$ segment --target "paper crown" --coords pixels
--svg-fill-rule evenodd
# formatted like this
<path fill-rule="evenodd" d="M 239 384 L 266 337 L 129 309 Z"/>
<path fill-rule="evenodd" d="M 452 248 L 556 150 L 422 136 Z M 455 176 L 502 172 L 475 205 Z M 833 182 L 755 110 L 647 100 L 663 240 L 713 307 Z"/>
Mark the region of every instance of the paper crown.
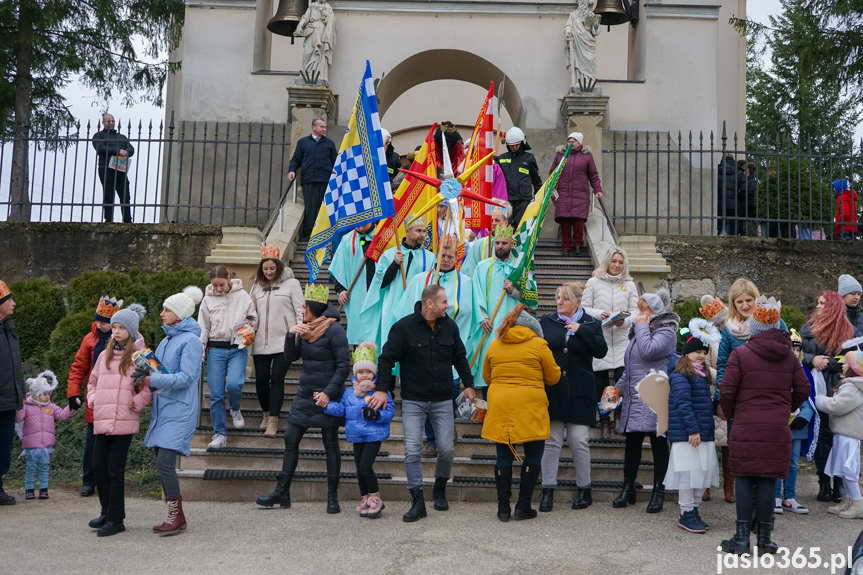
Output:
<path fill-rule="evenodd" d="M 728 317 L 728 308 L 719 298 L 713 297 L 708 303 L 704 304 L 699 310 L 702 316 L 707 320 L 718 320 L 713 323 L 719 323 Z"/>
<path fill-rule="evenodd" d="M 797 330 L 791 327 L 791 335 L 790 335 L 792 343 L 792 347 L 802 347 L 802 339 Z M 843 348 L 845 347 L 843 344 Z"/>
<path fill-rule="evenodd" d="M 305 289 L 304 298 L 307 301 L 312 301 L 325 304 L 328 302 L 329 292 L 329 288 L 324 284 L 308 284 Z"/>
<path fill-rule="evenodd" d="M 446 234 L 442 237 L 443 247 L 446 248 L 453 247 L 457 247 L 458 242 L 457 237 L 453 234 Z"/>
<path fill-rule="evenodd" d="M 499 225 L 494 228 L 494 239 L 506 239 L 513 240 L 513 228 L 508 225 Z"/>
<path fill-rule="evenodd" d="M 511 205 L 507 202 L 498 201 L 501 203 L 497 202 L 490 204 L 490 214 L 501 214 L 508 218 L 511 214 Z"/>
<path fill-rule="evenodd" d="M 123 299 L 118 300 L 106 295 L 101 298 L 99 302 L 95 313 L 96 321 L 109 321 L 113 315 L 123 307 Z"/>
<path fill-rule="evenodd" d="M 5 282 L 0 281 L 0 303 L 4 302 L 11 297 L 12 293 Z"/>
<path fill-rule="evenodd" d="M 760 296 L 756 301 L 756 307 L 752 317 L 755 322 L 767 326 L 771 326 L 779 323 L 780 319 L 781 306 L 781 302 L 772 297 L 768 299 L 764 296 Z"/>
<path fill-rule="evenodd" d="M 721 340 L 721 335 L 715 326 L 707 320 L 700 318 L 692 318 L 689 322 L 687 327 L 680 329 L 680 333 L 683 337 L 685 341 L 683 351 L 684 354 L 700 349 L 708 349 L 710 344 L 717 343 Z"/>
<path fill-rule="evenodd" d="M 425 228 L 426 226 L 426 222 L 422 216 L 418 217 L 415 221 L 411 221 L 416 215 L 411 215 L 403 221 L 404 228 L 406 231 L 415 227 L 419 226 Z"/>
<path fill-rule="evenodd" d="M 276 245 L 272 245 L 262 244 L 261 251 L 261 259 L 280 259 L 280 248 Z"/>
<path fill-rule="evenodd" d="M 361 361 L 369 361 L 376 364 L 376 352 L 374 347 L 364 347 L 357 347 L 352 353 L 352 360 L 355 364 Z"/>

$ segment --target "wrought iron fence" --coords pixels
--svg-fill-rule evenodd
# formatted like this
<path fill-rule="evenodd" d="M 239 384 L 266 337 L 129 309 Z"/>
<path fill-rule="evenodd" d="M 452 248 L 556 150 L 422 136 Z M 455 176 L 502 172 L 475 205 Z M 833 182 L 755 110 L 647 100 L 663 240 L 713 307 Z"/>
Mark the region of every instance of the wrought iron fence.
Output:
<path fill-rule="evenodd" d="M 127 174 L 130 207 L 133 221 L 150 223 L 171 222 L 263 226 L 270 216 L 287 186 L 286 179 L 290 143 L 286 124 L 175 121 L 172 113 L 168 126 L 127 122 L 124 127 L 118 122 L 118 132 L 127 136 L 136 151 L 129 161 Z M 102 181 L 111 170 L 98 174 L 97 155 L 91 139 L 101 128 L 99 121 L 67 127 L 66 132 L 50 138 L 32 138 L 26 141 L 27 157 L 24 167 L 29 180 L 27 198 L 16 203 L 12 198 L 11 184 L 17 174 L 13 174 L 12 155 L 14 139 L 0 140 L 0 220 L 6 220 L 12 212 L 29 214 L 31 221 L 104 222 Z M 122 212 L 121 198 L 114 194 L 115 211 Z"/>
<path fill-rule="evenodd" d="M 855 191 L 836 194 L 833 183 L 845 181 L 849 189 L 858 190 L 863 168 L 863 152 L 850 141 L 818 143 L 785 135 L 739 139 L 736 133 L 729 139 L 724 122 L 721 135 L 716 138 L 713 132 L 673 136 L 667 132 L 612 132 L 605 136 L 602 173 L 604 199 L 619 234 L 737 235 L 807 239 L 831 239 L 860 240 L 862 231 Z M 741 160 L 744 165 L 741 170 L 721 170 L 729 161 L 732 166 Z"/>

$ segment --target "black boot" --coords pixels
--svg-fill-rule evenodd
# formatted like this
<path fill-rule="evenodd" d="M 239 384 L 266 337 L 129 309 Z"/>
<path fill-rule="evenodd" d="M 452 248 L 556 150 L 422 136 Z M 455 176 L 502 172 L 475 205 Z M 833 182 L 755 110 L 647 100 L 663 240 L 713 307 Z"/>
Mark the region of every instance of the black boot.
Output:
<path fill-rule="evenodd" d="M 652 495 L 646 510 L 647 513 L 658 513 L 662 511 L 664 502 L 665 490 L 664 484 L 660 482 L 661 483 L 655 483 L 653 487 Z"/>
<path fill-rule="evenodd" d="M 838 477 L 833 477 L 832 501 L 837 503 L 841 502 L 845 495 L 843 480 Z"/>
<path fill-rule="evenodd" d="M 125 531 L 124 523 L 121 521 L 114 522 L 108 521 L 97 531 L 97 537 L 101 537 L 112 536 Z"/>
<path fill-rule="evenodd" d="M 775 554 L 778 550 L 778 545 L 771 540 L 772 522 L 758 522 L 757 546 L 760 554 Z"/>
<path fill-rule="evenodd" d="M 816 497 L 817 501 L 822 502 L 829 502 L 833 501 L 833 495 L 830 482 L 830 478 L 823 474 L 818 474 L 819 482 L 819 492 Z"/>
<path fill-rule="evenodd" d="M 625 479 L 622 491 L 619 495 L 613 502 L 613 508 L 623 508 L 627 506 L 627 504 L 636 504 L 636 496 L 635 481 L 631 480 Z"/>
<path fill-rule="evenodd" d="M 721 547 L 724 552 L 736 554 L 745 554 L 750 553 L 750 528 L 749 521 L 745 520 L 738 520 L 736 523 L 736 532 L 734 536 L 728 540 L 721 541 Z"/>
<path fill-rule="evenodd" d="M 438 511 L 445 511 L 449 509 L 449 505 L 446 496 L 446 485 L 449 478 L 444 478 L 436 477 L 433 489 L 432 495 L 434 502 L 433 508 Z"/>
<path fill-rule="evenodd" d="M 589 487 L 587 488 L 578 488 L 578 493 L 576 498 L 572 505 L 572 509 L 584 509 L 588 507 L 592 504 L 592 495 L 591 488 Z"/>
<path fill-rule="evenodd" d="M 503 467 L 495 466 L 494 470 L 498 501 L 498 519 L 503 522 L 508 522 L 511 515 L 511 511 L 510 502 L 512 493 L 511 489 L 512 485 L 512 467 Z"/>
<path fill-rule="evenodd" d="M 531 508 L 531 501 L 541 469 L 539 465 L 523 463 L 522 467 L 519 494 L 513 515 L 514 520 L 532 519 L 536 517 L 537 511 Z"/>
<path fill-rule="evenodd" d="M 338 497 L 339 477 L 328 477 L 328 491 L 326 512 L 329 514 L 336 514 L 340 512 L 340 507 Z"/>
<path fill-rule="evenodd" d="M 410 490 L 412 497 L 411 501 L 412 505 L 410 509 L 403 517 L 403 522 L 415 522 L 427 516 L 422 486 L 418 487 L 412 488 Z"/>
<path fill-rule="evenodd" d="M 268 507 L 272 507 L 276 504 L 279 504 L 281 508 L 291 508 L 290 487 L 292 479 L 292 475 L 283 472 L 279 474 L 276 488 L 268 495 L 257 498 L 256 503 L 261 506 Z"/>
<path fill-rule="evenodd" d="M 539 508 L 539 512 L 548 512 L 552 511 L 553 507 L 554 488 L 543 488 L 541 494 L 541 500 Z"/>

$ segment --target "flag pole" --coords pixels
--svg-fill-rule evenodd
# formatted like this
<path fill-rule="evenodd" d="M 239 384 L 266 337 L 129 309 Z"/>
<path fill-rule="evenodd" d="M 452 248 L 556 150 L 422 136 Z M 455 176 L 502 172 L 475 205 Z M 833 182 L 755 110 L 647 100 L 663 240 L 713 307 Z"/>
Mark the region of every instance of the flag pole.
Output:
<path fill-rule="evenodd" d="M 470 363 L 470 368 L 472 369 L 474 364 L 482 349 L 485 340 L 489 333 L 484 333 L 479 343 L 475 353 Z M 506 289 L 503 289 L 492 315 L 489 320 L 492 325 L 502 303 L 504 298 L 507 293 Z"/>
<path fill-rule="evenodd" d="M 402 254 L 396 223 L 393 217 L 392 222 L 393 233 L 396 241 L 396 246 L 398 253 Z M 402 263 L 400 263 L 399 266 L 404 289 L 406 290 L 407 286 L 406 283 L 406 279 L 404 267 Z"/>
<path fill-rule="evenodd" d="M 348 294 L 348 299 L 350 299 L 350 293 L 358 280 L 365 266 L 368 257 L 365 255 L 350 285 L 346 290 Z M 341 312 L 343 308 L 343 304 L 340 304 L 338 308 Z"/>

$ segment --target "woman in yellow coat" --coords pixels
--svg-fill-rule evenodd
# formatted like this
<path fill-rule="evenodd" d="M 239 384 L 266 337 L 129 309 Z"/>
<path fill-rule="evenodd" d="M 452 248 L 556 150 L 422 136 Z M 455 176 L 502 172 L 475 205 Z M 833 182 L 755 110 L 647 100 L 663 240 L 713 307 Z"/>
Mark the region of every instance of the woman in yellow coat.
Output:
<path fill-rule="evenodd" d="M 523 444 L 525 456 L 522 466 L 520 489 L 513 516 L 517 520 L 535 518 L 537 513 L 531 507 L 531 500 L 540 472 L 545 441 L 550 435 L 550 423 L 545 385 L 554 385 L 560 380 L 561 372 L 545 340 L 538 320 L 528 312 L 523 304 L 519 304 L 505 318 L 497 333 L 497 338 L 491 343 L 484 360 L 483 377 L 489 384 L 487 399 L 488 410 L 483 427 L 482 437 L 497 443 L 497 459 L 495 467 L 495 480 L 498 493 L 498 518 L 504 522 L 509 520 L 511 513 L 512 462 L 518 457 L 514 445 Z"/>

